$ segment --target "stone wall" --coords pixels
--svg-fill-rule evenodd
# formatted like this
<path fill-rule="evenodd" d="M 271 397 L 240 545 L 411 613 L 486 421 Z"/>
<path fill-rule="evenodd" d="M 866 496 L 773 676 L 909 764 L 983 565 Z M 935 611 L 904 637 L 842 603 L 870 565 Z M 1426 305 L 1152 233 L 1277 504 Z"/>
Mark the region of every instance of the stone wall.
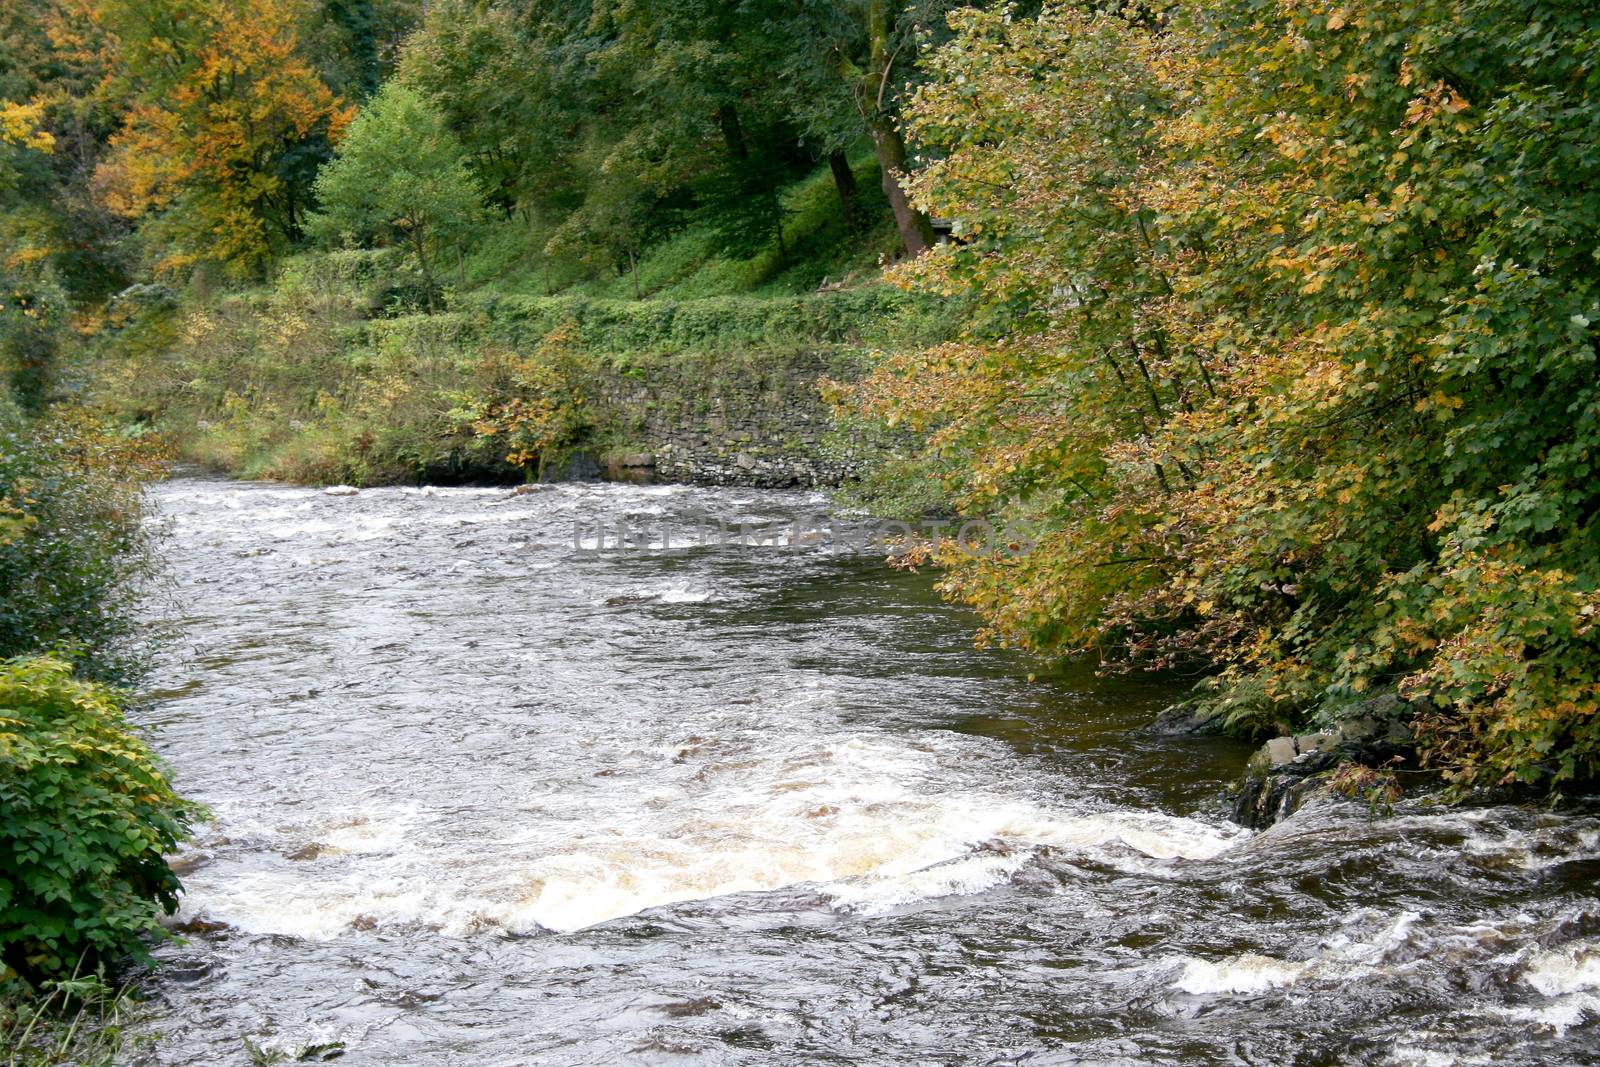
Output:
<path fill-rule="evenodd" d="M 600 443 L 598 460 L 608 476 L 621 479 L 771 487 L 836 485 L 860 473 L 863 451 L 833 432 L 833 417 L 819 390 L 820 378 L 849 380 L 859 373 L 858 357 L 850 349 L 759 349 L 737 353 L 668 355 L 602 361 L 595 371 L 590 392 L 590 419 Z"/>

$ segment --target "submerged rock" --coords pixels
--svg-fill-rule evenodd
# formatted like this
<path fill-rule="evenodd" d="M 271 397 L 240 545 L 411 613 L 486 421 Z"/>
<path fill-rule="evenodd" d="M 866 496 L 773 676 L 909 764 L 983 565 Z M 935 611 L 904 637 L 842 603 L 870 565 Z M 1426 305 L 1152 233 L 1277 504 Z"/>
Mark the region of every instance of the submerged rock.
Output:
<path fill-rule="evenodd" d="M 1192 700 L 1178 703 L 1163 709 L 1146 729 L 1147 733 L 1164 736 L 1208 736 L 1222 734 L 1225 730 L 1222 716 L 1211 710 L 1204 710 L 1201 702 Z"/>
<path fill-rule="evenodd" d="M 342 850 L 321 843 L 313 842 L 284 855 L 289 860 L 302 862 L 314 860 L 330 855 L 336 854 Z"/>
<path fill-rule="evenodd" d="M 231 932 L 233 928 L 230 924 L 201 917 L 194 917 L 180 922 L 172 922 L 167 924 L 167 928 L 177 933 L 188 935 L 206 935 Z"/>

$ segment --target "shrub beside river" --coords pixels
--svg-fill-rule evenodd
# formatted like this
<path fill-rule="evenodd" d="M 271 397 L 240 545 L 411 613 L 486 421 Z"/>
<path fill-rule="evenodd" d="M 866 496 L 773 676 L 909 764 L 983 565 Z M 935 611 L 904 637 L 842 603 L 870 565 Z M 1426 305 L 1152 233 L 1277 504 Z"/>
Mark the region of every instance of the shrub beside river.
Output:
<path fill-rule="evenodd" d="M 104 1062 L 117 1050 L 125 995 L 114 984 L 127 963 L 143 961 L 161 915 L 175 909 L 180 885 L 164 859 L 186 836 L 195 809 L 175 794 L 147 746 L 123 718 L 127 692 L 94 678 L 129 681 L 138 673 L 138 652 L 130 646 L 132 600 L 150 569 L 139 488 L 159 457 L 146 447 L 105 433 L 89 418 L 63 410 L 28 418 L 8 405 L 0 408 L 0 909 L 0 1053 L 10 1064 Z"/>

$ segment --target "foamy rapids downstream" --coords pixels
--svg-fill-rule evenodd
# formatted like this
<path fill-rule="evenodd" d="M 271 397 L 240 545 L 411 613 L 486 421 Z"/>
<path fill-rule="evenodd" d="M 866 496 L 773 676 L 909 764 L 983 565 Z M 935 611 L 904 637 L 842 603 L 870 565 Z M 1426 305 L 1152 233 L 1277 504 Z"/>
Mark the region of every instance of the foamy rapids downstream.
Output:
<path fill-rule="evenodd" d="M 1600 1062 L 1600 820 L 1583 813 L 1409 806 L 1383 820 L 1354 805 L 1314 807 L 1258 835 L 1225 822 L 1218 797 L 1247 754 L 1232 742 L 1153 738 L 1136 732 L 1181 686 L 1084 674 L 1030 684 L 1024 661 L 971 647 L 972 618 L 937 601 L 928 575 L 892 572 L 873 554 L 835 543 L 690 545 L 598 552 L 574 545 L 575 525 L 786 521 L 827 507 L 817 494 L 568 484 L 518 496 L 505 489 L 382 489 L 335 497 L 318 491 L 180 478 L 156 491 L 175 588 L 153 611 L 174 627 L 145 717 L 180 787 L 215 815 L 183 857 L 185 941 L 167 948 L 134 1063 L 216 1065 L 339 1054 L 347 1065 L 678 1064 L 1534 1064 Z"/>

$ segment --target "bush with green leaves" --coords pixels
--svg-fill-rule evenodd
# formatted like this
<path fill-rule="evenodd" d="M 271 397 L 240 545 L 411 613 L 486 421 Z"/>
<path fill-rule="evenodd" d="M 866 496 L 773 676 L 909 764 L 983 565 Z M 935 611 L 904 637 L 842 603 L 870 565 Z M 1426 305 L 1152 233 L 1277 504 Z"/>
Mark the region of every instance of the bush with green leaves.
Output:
<path fill-rule="evenodd" d="M 151 1043 L 153 1035 L 129 1035 L 127 1025 L 138 1013 L 139 998 L 133 984 L 110 984 L 102 968 L 92 972 L 46 981 L 36 991 L 0 989 L 0 1062 L 9 1067 L 110 1067 L 126 1049 Z"/>
<path fill-rule="evenodd" d="M 140 485 L 159 458 L 149 444 L 111 434 L 84 413 L 59 408 L 33 420 L 0 402 L 0 657 L 73 649 L 82 656 L 80 668 L 92 676 L 114 679 L 134 671 L 136 655 L 126 640 L 134 626 L 131 601 L 152 567 L 142 516 Z"/>
<path fill-rule="evenodd" d="M 158 917 L 175 909 L 181 885 L 163 857 L 187 837 L 195 809 L 175 795 L 149 749 L 123 720 L 123 696 L 114 689 L 75 677 L 70 663 L 52 657 L 22 657 L 0 663 L 0 954 L 6 977 L 33 980 L 69 975 L 86 962 L 145 957 L 144 937 L 159 930 Z"/>

